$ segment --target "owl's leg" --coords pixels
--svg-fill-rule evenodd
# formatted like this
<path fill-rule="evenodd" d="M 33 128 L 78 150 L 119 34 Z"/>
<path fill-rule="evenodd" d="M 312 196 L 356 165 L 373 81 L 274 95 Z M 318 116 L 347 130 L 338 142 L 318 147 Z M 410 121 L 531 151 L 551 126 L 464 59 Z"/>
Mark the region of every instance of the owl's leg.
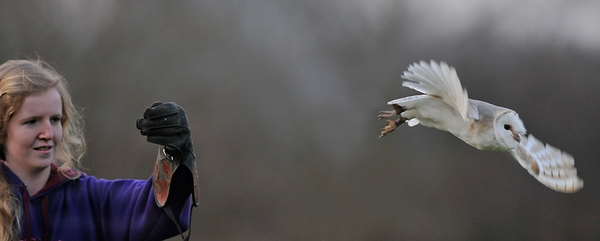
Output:
<path fill-rule="evenodd" d="M 386 118 L 392 117 L 398 115 L 406 110 L 400 106 L 396 104 L 392 104 L 393 110 L 385 111 L 380 111 L 378 116 L 377 116 L 379 120 Z"/>
<path fill-rule="evenodd" d="M 405 117 L 401 117 L 393 121 L 388 119 L 388 121 L 387 119 L 388 125 L 384 127 L 379 138 L 380 138 L 390 133 L 396 129 L 396 128 L 407 120 Z M 392 117 L 398 115 L 407 110 L 396 104 L 394 104 L 392 105 L 394 109 L 389 111 L 380 111 L 380 114 L 378 115 L 378 119 L 382 119 Z"/>
<path fill-rule="evenodd" d="M 384 127 L 379 138 L 383 137 L 388 134 L 392 132 L 400 125 L 405 122 L 406 122 L 407 119 L 403 117 L 401 117 L 393 121 L 388 119 L 389 120 L 385 120 L 388 122 L 388 125 Z"/>

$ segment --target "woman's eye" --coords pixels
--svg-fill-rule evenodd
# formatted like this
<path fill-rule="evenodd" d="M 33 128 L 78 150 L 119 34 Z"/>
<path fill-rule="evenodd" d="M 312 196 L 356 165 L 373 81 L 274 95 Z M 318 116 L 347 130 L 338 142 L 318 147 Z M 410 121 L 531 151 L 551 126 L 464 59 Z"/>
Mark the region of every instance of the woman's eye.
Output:
<path fill-rule="evenodd" d="M 62 118 L 58 117 L 54 117 L 56 118 L 52 118 L 51 121 L 51 122 L 58 123 L 62 121 Z"/>
<path fill-rule="evenodd" d="M 504 125 L 504 128 L 505 130 L 509 130 L 510 129 L 510 125 Z"/>
<path fill-rule="evenodd" d="M 34 118 L 33 120 L 29 120 L 24 122 L 24 124 L 29 125 L 37 123 L 36 122 L 36 121 Z"/>

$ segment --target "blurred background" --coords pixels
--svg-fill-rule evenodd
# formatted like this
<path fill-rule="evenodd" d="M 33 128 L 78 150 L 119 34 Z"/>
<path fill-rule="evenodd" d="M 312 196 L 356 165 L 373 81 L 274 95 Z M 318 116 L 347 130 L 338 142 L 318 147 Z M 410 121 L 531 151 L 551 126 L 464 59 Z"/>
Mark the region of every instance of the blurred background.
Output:
<path fill-rule="evenodd" d="M 135 121 L 153 101 L 175 101 L 186 109 L 193 133 L 201 183 L 200 207 L 193 210 L 192 240 L 600 240 L 600 201 L 599 178 L 600 134 L 600 6 L 597 1 L 537 0 L 476 1 L 472 0 L 266 0 L 244 1 L 210 0 L 204 1 L 3 1 L 0 6 L 0 61 L 38 57 L 52 64 L 69 82 L 75 105 L 81 107 L 85 116 L 88 151 L 82 162 L 89 174 L 108 179 L 125 178 L 147 179 L 151 174 L 157 147 L 145 141 L 135 127 Z M 480 152 L 449 134 L 420 126 L 412 128 L 404 126 L 382 139 L 377 138 L 385 122 L 377 120 L 378 111 L 389 109 L 386 101 L 417 93 L 401 86 L 401 74 L 412 62 L 431 59 L 446 62 L 455 67 L 471 98 L 480 99 L 517 110 L 531 134 L 573 155 L 585 187 L 576 194 L 560 194 L 538 183 L 507 153 Z"/>

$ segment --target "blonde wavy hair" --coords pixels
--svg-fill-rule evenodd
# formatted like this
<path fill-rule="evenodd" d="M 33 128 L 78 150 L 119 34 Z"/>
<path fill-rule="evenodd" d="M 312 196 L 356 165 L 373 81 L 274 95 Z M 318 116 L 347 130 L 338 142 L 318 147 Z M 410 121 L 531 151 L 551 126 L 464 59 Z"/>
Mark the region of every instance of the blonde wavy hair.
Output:
<path fill-rule="evenodd" d="M 85 152 L 86 148 L 83 132 L 83 126 L 82 117 L 72 103 L 65 79 L 46 63 L 40 60 L 10 60 L 0 66 L 0 159 L 5 160 L 5 145 L 7 134 L 7 124 L 10 119 L 20 108 L 25 98 L 32 93 L 39 93 L 54 87 L 61 95 L 63 116 L 61 123 L 63 132 L 63 136 L 55 157 L 54 163 L 58 165 L 60 171 L 68 177 L 73 179 L 79 176 L 78 172 L 72 172 L 73 169 L 81 169 L 80 160 Z M 20 201 L 12 191 L 12 188 L 4 176 L 4 172 L 0 169 L 0 241 L 13 241 L 19 239 L 20 227 L 21 206 Z"/>

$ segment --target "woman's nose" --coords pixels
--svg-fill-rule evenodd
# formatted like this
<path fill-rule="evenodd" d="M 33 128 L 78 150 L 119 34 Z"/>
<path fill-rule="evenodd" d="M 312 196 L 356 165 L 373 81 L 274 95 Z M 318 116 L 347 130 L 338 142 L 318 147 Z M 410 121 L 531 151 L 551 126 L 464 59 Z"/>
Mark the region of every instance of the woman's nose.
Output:
<path fill-rule="evenodd" d="M 50 122 L 51 121 L 42 121 L 40 128 L 40 132 L 38 136 L 41 139 L 52 139 L 54 135 L 52 125 Z"/>

